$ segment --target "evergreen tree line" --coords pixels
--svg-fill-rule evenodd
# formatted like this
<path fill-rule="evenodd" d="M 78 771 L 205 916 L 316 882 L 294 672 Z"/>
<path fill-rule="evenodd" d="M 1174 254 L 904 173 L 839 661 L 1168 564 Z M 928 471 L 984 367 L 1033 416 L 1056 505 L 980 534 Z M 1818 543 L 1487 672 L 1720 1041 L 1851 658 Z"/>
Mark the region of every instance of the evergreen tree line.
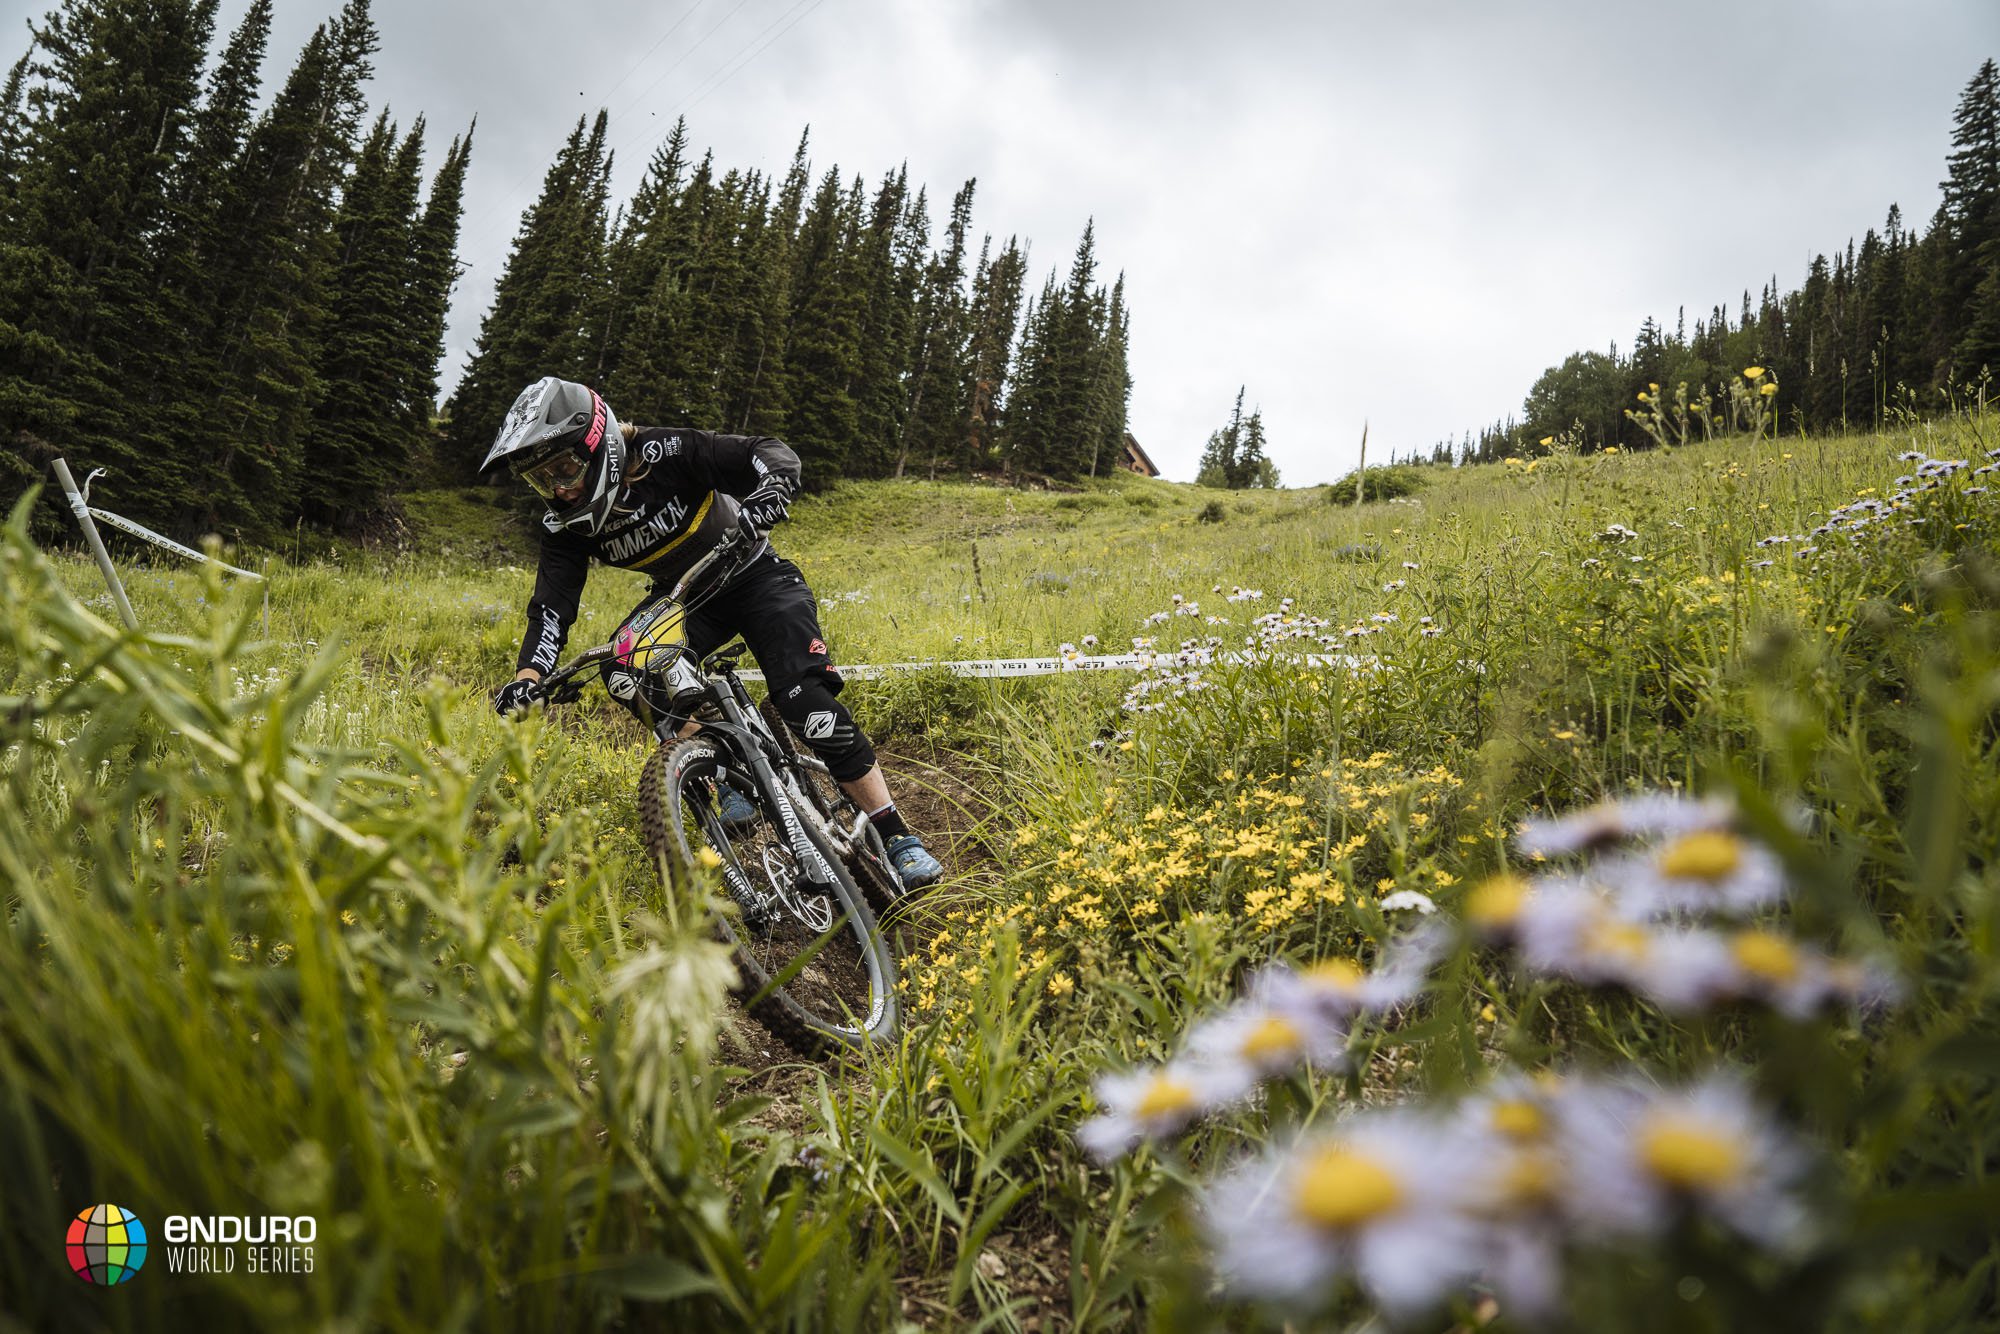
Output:
<path fill-rule="evenodd" d="M 1124 278 L 1100 285 L 1093 226 L 1086 227 L 1065 278 L 1051 272 L 1038 294 L 1027 294 L 1028 253 L 1017 238 L 972 240 L 973 180 L 953 195 L 942 234 L 933 240 L 925 191 L 898 168 L 872 188 L 834 167 L 814 176 L 805 133 L 783 178 L 716 166 L 711 152 L 694 159 L 682 118 L 656 148 L 631 199 L 613 207 L 606 113 L 578 120 L 524 215 L 468 368 L 449 406 L 449 445 L 465 477 L 472 475 L 513 398 L 530 381 L 551 374 L 597 387 L 626 421 L 779 436 L 800 452 L 809 485 L 841 477 L 933 476 L 983 470 L 1067 478 L 1102 473 L 1121 459 L 1130 386 Z"/>
<path fill-rule="evenodd" d="M 353 0 L 313 32 L 263 113 L 256 112 L 272 15 L 272 0 L 256 0 L 209 68 L 217 0 L 68 0 L 31 28 L 31 43 L 0 86 L 0 492 L 13 496 L 42 475 L 48 449 L 69 457 L 73 470 L 107 467 L 106 505 L 184 537 L 209 531 L 263 538 L 298 521 L 342 526 L 374 512 L 377 500 L 434 458 L 434 404 L 471 134 L 455 137 L 424 192 L 424 120 L 402 129 L 384 109 L 369 120 L 362 90 L 379 43 L 366 0 Z"/>
<path fill-rule="evenodd" d="M 1729 426 L 1731 392 L 1746 367 L 1764 367 L 1779 387 L 1770 405 L 1786 429 L 1828 430 L 1880 425 L 1893 414 L 1981 399 L 2000 364 L 2000 67 L 1988 58 L 1969 81 L 1956 108 L 1941 202 L 1927 228 L 1913 232 L 1893 205 L 1882 229 L 1810 262 L 1801 287 L 1782 292 L 1773 276 L 1755 302 L 1747 289 L 1736 311 L 1721 303 L 1687 329 L 1684 310 L 1670 333 L 1648 317 L 1627 353 L 1579 351 L 1545 372 L 1529 391 L 1520 415 L 1432 449 L 1428 462 L 1486 461 L 1535 451 L 1544 438 L 1572 438 L 1580 448 L 1643 447 L 1654 442 L 1641 417 L 1672 438 L 1698 437 Z"/>
<path fill-rule="evenodd" d="M 1229 422 L 1210 436 L 1199 462 L 1196 481 L 1198 485 L 1227 489 L 1276 488 L 1279 484 L 1278 470 L 1266 452 L 1266 439 L 1259 409 L 1254 409 L 1247 418 L 1243 415 L 1244 387 L 1240 387 Z"/>

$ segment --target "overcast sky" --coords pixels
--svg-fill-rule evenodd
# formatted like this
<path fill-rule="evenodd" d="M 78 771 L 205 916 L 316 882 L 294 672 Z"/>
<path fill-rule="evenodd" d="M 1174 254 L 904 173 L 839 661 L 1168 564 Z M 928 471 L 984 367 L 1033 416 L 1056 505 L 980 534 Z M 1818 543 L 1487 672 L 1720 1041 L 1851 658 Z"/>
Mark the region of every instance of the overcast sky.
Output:
<path fill-rule="evenodd" d="M 1627 346 L 1648 313 L 1670 326 L 1770 280 L 1797 287 L 1810 259 L 1879 224 L 1892 202 L 1917 226 L 1935 210 L 1956 99 L 1982 59 L 2000 55 L 2000 0 L 1704 0 L 1657 6 L 1610 0 L 1405 0 L 1402 4 L 1047 0 L 481 0 L 382 0 L 372 105 L 427 118 L 438 146 L 478 115 L 445 380 L 457 379 L 522 213 L 578 114 L 609 108 L 619 191 L 628 195 L 653 147 L 680 113 L 721 166 L 781 173 L 808 122 L 816 173 L 834 164 L 873 183 L 903 161 L 930 192 L 934 232 L 956 187 L 977 176 L 974 229 L 1032 241 L 1032 285 L 1067 261 L 1092 216 L 1106 282 L 1123 269 L 1133 316 L 1131 428 L 1169 477 L 1186 481 L 1241 384 L 1261 410 L 1285 482 L 1310 485 L 1351 468 L 1366 420 L 1372 457 L 1432 444 L 1512 413 L 1539 372 L 1581 347 Z M 338 0 L 279 0 L 265 91 L 276 87 L 312 26 L 338 9 Z M 0 0 L 9 63 L 47 0 Z M 248 0 L 223 0 L 218 46 Z"/>

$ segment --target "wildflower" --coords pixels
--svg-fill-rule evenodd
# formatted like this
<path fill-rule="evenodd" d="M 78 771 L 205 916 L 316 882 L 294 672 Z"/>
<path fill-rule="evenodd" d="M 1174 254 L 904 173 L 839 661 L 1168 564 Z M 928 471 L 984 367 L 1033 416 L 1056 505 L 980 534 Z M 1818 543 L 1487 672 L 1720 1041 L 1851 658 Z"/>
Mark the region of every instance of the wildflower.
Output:
<path fill-rule="evenodd" d="M 1585 1225 L 1628 1235 L 1655 1235 L 1688 1211 L 1709 1214 L 1741 1234 L 1770 1247 L 1797 1239 L 1808 1218 L 1794 1190 L 1805 1165 L 1802 1153 L 1752 1101 L 1742 1083 L 1727 1077 L 1713 1077 L 1687 1089 L 1663 1089 L 1633 1082 L 1581 1086 L 1563 1102 L 1561 1137 L 1576 1186 L 1569 1204 Z"/>
<path fill-rule="evenodd" d="M 1658 847 L 1602 865 L 1597 873 L 1618 891 L 1621 899 L 1635 914 L 1650 915 L 1685 911 L 1745 915 L 1784 900 L 1786 888 L 1782 866 L 1774 853 L 1721 827 L 1692 828 Z"/>
<path fill-rule="evenodd" d="M 1256 1297 L 1297 1299 L 1320 1295 L 1339 1279 L 1352 1277 L 1392 1319 L 1416 1314 L 1466 1282 L 1477 1269 L 1482 1227 L 1459 1207 L 1465 1182 L 1474 1178 L 1478 1165 L 1467 1146 L 1444 1135 L 1435 1119 L 1412 1112 L 1378 1112 L 1355 1116 L 1330 1133 L 1269 1150 L 1210 1187 L 1203 1212 L 1225 1283 L 1239 1293 Z"/>
<path fill-rule="evenodd" d="M 1429 896 L 1414 890 L 1404 890 L 1385 895 L 1379 902 L 1379 906 L 1385 911 L 1413 911 L 1426 916 L 1436 913 L 1436 904 Z"/>
<path fill-rule="evenodd" d="M 1345 1070 L 1348 1030 L 1342 1025 L 1249 999 L 1197 1024 L 1188 1034 L 1184 1058 L 1205 1068 L 1234 1067 L 1227 1077 L 1249 1083 L 1290 1073 L 1305 1061 L 1328 1070 Z"/>
<path fill-rule="evenodd" d="M 1834 960 L 1778 933 L 1758 928 L 1736 932 L 1727 942 L 1728 957 L 1734 967 L 1733 990 L 1745 998 L 1763 1001 L 1779 1012 L 1796 1019 L 1807 1018 L 1834 1002 L 1844 1002 L 1867 1011 L 1894 1002 L 1900 990 L 1894 975 L 1878 965 Z"/>
<path fill-rule="evenodd" d="M 1597 849 L 1634 838 L 1671 836 L 1724 826 L 1732 817 L 1732 806 L 1719 799 L 1695 799 L 1664 792 L 1603 801 L 1594 806 L 1559 817 L 1526 819 L 1515 837 L 1518 848 L 1527 855 L 1547 857 Z"/>
<path fill-rule="evenodd" d="M 1242 1068 L 1177 1061 L 1156 1069 L 1104 1074 L 1095 1082 L 1096 1101 L 1106 1109 L 1082 1124 L 1077 1131 L 1078 1142 L 1094 1157 L 1108 1163 L 1143 1140 L 1163 1139 L 1177 1133 L 1203 1113 L 1236 1101 L 1251 1087 Z"/>
<path fill-rule="evenodd" d="M 1749 366 L 1743 372 L 1743 377 L 1753 382 L 1760 379 L 1766 373 L 1765 368 L 1758 366 Z"/>
<path fill-rule="evenodd" d="M 1768 397 L 1775 396 L 1778 392 L 1778 385 L 1774 382 L 1767 382 L 1759 387 L 1759 394 L 1764 397 Z"/>
<path fill-rule="evenodd" d="M 1274 1006 L 1294 1008 L 1309 1016 L 1338 1021 L 1360 1014 L 1380 1014 L 1405 1004 L 1421 994 L 1430 969 L 1449 945 L 1449 933 L 1435 924 L 1426 924 L 1396 937 L 1385 946 L 1374 970 L 1365 972 L 1353 959 L 1328 958 L 1297 972 L 1282 963 L 1266 969 L 1252 981 L 1253 992 Z"/>

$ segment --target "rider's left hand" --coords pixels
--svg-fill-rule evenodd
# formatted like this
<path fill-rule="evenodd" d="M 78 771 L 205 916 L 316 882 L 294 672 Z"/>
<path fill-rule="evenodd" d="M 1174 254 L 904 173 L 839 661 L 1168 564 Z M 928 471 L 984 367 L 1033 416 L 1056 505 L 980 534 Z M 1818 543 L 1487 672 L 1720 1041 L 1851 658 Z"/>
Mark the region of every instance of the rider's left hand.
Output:
<path fill-rule="evenodd" d="M 755 494 L 745 498 L 740 507 L 737 524 L 747 542 L 753 544 L 763 539 L 773 527 L 787 516 L 788 504 L 783 497 L 768 494 L 760 496 Z"/>

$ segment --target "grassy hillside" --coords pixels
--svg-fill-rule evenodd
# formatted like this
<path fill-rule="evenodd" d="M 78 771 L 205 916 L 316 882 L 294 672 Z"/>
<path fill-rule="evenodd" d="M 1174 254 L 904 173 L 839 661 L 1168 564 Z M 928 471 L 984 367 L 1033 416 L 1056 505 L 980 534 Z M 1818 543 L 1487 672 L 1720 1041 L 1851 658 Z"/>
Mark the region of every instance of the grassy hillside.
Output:
<path fill-rule="evenodd" d="M 1355 508 L 1318 491 L 1224 494 L 1121 476 L 1066 494 L 955 484 L 847 484 L 800 502 L 778 541 L 806 570 L 843 663 L 1156 649 L 1157 669 L 979 684 L 931 670 L 849 688 L 956 873 L 903 924 L 910 1026 L 902 1048 L 839 1067 L 793 1066 L 722 1000 L 728 970 L 699 895 L 664 893 L 639 841 L 632 793 L 646 738 L 601 698 L 522 726 L 493 718 L 486 697 L 510 672 L 533 553 L 480 492 L 410 497 L 402 551 L 270 552 L 268 595 L 162 564 L 129 576 L 145 638 L 115 636 L 93 566 L 8 541 L 0 635 L 0 850 L 9 930 L 0 939 L 0 1141 L 0 1295 L 30 1328 L 76 1315 L 48 1242 L 86 1201 L 120 1200 L 141 1213 L 313 1213 L 323 1238 L 311 1277 L 140 1276 L 99 1319 L 396 1327 L 1278 1328 L 1285 1319 L 1537 1328 L 1566 1308 L 1586 1328 L 1954 1327 L 1995 1305 L 1994 888 L 2000 514 L 1977 473 L 2000 431 L 1988 416 L 1869 436 L 1764 440 L 1435 472 L 1414 496 Z M 1572 857 L 1522 823 L 1646 793 L 1725 798 L 1727 815 L 1671 804 L 1601 811 L 1591 846 L 1675 820 L 1621 862 Z M 1737 921 L 1719 906 L 1561 920 L 1577 879 L 1622 895 L 1728 892 L 1763 867 Z M 604 637 L 643 590 L 633 575 L 595 571 L 573 647 Z M 1233 1061 L 1278 1019 L 1314 1054 L 1228 1082 Z M 1499 1107 L 1521 1133 L 1502 1144 L 1462 1128 Z"/>

